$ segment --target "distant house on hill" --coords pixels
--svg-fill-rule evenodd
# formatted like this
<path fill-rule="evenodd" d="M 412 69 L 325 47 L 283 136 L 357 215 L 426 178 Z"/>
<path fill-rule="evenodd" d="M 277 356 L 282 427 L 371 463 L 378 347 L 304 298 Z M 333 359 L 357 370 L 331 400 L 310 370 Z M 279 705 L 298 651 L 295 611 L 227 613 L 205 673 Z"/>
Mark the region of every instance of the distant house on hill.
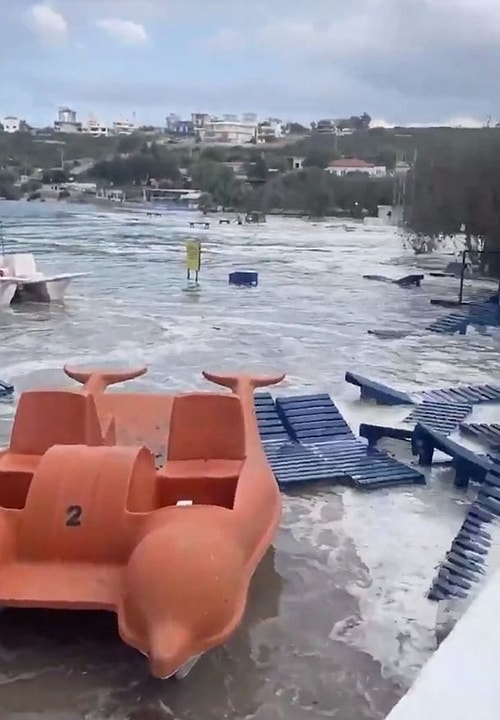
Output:
<path fill-rule="evenodd" d="M 387 168 L 384 166 L 375 165 L 359 159 L 353 158 L 343 158 L 332 162 L 326 167 L 326 172 L 340 176 L 345 176 L 354 173 L 361 173 L 373 177 L 385 177 L 387 174 Z"/>

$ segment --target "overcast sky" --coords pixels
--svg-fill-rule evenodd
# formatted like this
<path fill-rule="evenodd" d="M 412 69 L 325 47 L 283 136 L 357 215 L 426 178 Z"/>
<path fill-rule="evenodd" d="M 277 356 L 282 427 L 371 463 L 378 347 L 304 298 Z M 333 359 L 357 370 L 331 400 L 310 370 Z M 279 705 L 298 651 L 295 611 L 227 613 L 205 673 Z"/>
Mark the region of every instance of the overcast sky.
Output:
<path fill-rule="evenodd" d="M 0 115 L 17 114 L 36 124 L 53 122 L 59 105 L 74 106 L 83 120 L 92 112 L 104 121 L 135 115 L 139 123 L 162 124 L 169 111 L 186 117 L 191 111 L 226 112 L 251 112 L 304 121 L 366 112 L 391 123 L 466 121 L 472 117 L 482 123 L 488 115 L 500 120 L 500 1 L 494 0 L 57 0 L 35 3 L 29 0 L 0 0 Z"/>

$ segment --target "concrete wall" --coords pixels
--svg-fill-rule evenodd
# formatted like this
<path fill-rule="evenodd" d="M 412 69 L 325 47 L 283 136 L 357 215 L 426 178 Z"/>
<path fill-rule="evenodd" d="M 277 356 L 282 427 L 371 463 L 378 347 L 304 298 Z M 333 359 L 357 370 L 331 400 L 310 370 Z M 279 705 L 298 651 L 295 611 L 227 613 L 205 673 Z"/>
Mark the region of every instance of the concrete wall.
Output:
<path fill-rule="evenodd" d="M 476 599 L 422 670 L 414 685 L 390 713 L 386 720 L 498 720 L 500 716 L 500 570 Z"/>

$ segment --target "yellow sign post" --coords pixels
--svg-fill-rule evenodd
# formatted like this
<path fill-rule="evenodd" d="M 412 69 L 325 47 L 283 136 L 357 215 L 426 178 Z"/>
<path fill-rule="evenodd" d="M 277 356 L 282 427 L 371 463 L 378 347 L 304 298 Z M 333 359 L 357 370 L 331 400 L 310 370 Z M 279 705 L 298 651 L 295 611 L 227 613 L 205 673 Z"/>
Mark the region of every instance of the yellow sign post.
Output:
<path fill-rule="evenodd" d="M 197 283 L 201 264 L 201 244 L 200 240 L 190 239 L 185 242 L 186 257 L 187 279 L 190 280 L 192 272 L 194 275 L 194 279 Z"/>

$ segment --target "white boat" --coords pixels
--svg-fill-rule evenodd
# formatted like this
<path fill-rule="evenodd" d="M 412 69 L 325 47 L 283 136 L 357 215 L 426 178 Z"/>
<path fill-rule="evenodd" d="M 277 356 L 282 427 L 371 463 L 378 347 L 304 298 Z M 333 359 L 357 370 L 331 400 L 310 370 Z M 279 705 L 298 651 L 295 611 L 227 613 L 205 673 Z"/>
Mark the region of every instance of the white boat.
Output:
<path fill-rule="evenodd" d="M 37 270 L 34 256 L 28 252 L 24 254 L 12 254 L 0 255 L 0 307 L 7 307 L 14 301 L 25 301 L 49 303 L 54 302 L 62 302 L 69 283 L 75 278 L 85 276 L 90 273 L 70 273 L 47 276 Z"/>

